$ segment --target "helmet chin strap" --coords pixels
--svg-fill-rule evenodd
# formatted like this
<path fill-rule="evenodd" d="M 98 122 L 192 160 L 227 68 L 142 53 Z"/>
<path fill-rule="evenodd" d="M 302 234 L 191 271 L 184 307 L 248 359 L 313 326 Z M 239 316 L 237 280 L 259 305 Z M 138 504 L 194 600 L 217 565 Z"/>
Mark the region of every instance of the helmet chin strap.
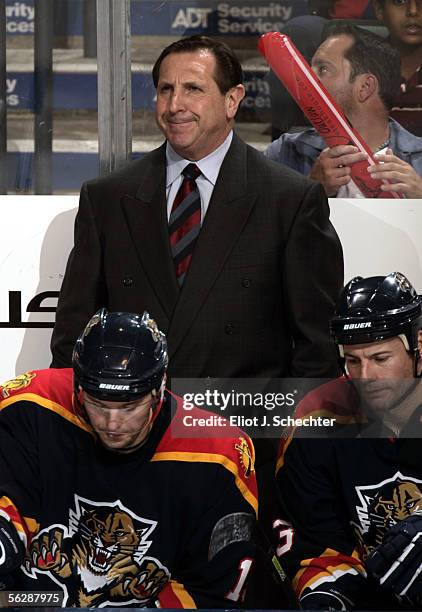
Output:
<path fill-rule="evenodd" d="M 163 403 L 164 397 L 166 379 L 166 375 L 164 375 L 162 382 L 158 391 L 155 388 L 151 391 L 153 398 L 150 408 L 148 422 L 146 426 L 147 430 L 145 435 L 142 440 L 138 443 L 134 445 L 121 450 L 117 451 L 122 453 L 131 452 L 142 446 L 148 439 L 152 429 L 155 421 L 161 409 Z"/>
<path fill-rule="evenodd" d="M 403 343 L 406 350 L 409 354 L 413 361 L 413 374 L 414 378 L 420 378 L 422 374 L 422 371 L 418 373 L 418 364 L 420 360 L 420 354 L 419 350 L 417 346 L 412 351 L 410 348 L 408 339 L 405 334 L 399 334 L 398 336 Z"/>
<path fill-rule="evenodd" d="M 91 426 L 84 405 L 83 401 L 80 400 L 83 390 L 79 385 L 78 387 L 74 386 L 73 399 L 73 404 L 75 409 L 75 413 L 77 417 L 87 425 Z"/>
<path fill-rule="evenodd" d="M 164 394 L 166 386 L 167 375 L 168 374 L 164 373 L 163 377 L 158 393 L 159 398 L 159 402 L 161 403 L 164 397 Z"/>
<path fill-rule="evenodd" d="M 413 357 L 414 377 L 417 378 L 421 378 L 422 374 L 422 368 L 420 372 L 418 372 L 418 367 L 421 357 L 419 350 L 417 347 L 414 351 Z"/>

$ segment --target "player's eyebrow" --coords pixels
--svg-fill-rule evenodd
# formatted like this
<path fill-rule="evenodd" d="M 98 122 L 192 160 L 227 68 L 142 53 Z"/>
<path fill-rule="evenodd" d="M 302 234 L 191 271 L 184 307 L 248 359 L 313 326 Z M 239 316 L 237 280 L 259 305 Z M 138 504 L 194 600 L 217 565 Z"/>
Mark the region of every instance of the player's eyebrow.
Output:
<path fill-rule="evenodd" d="M 366 358 L 370 359 L 375 357 L 384 356 L 388 356 L 392 355 L 392 351 L 388 350 L 382 350 L 372 353 Z M 345 351 L 343 356 L 356 359 L 361 359 L 361 357 L 349 352 Z"/>

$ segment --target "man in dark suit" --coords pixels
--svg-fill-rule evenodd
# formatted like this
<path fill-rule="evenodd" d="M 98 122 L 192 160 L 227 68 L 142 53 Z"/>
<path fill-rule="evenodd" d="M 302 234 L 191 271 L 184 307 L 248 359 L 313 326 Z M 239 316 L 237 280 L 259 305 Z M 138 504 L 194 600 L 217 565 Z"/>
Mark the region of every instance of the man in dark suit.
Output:
<path fill-rule="evenodd" d="M 328 335 L 328 322 L 342 284 L 343 266 L 341 246 L 329 219 L 329 207 L 321 186 L 271 161 L 239 139 L 232 131 L 234 118 L 245 92 L 239 60 L 228 46 L 209 38 L 196 36 L 177 41 L 164 50 L 154 66 L 153 76 L 157 91 L 156 120 L 167 141 L 161 147 L 109 175 L 83 185 L 75 228 L 75 245 L 70 256 L 62 286 L 52 340 L 53 366 L 70 366 L 71 352 L 78 333 L 98 308 L 138 312 L 148 309 L 168 336 L 171 377 L 317 377 L 337 374 L 336 357 Z M 182 169 L 194 161 L 200 175 L 191 184 L 191 193 L 181 204 L 182 210 L 193 196 L 200 203 L 199 224 L 189 235 L 198 235 L 181 254 L 177 241 L 177 215 L 175 210 L 184 181 Z"/>

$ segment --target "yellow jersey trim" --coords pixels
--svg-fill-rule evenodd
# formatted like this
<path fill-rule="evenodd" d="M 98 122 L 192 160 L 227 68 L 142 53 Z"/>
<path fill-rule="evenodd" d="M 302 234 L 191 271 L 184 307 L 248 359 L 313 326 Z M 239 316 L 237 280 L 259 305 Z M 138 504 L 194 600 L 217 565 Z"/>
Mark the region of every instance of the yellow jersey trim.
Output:
<path fill-rule="evenodd" d="M 198 609 L 193 599 L 190 595 L 185 588 L 183 584 L 176 582 L 171 581 L 171 587 L 175 595 L 181 603 L 184 609 Z"/>
<path fill-rule="evenodd" d="M 5 408 L 14 403 L 21 401 L 27 401 L 32 402 L 54 412 L 73 424 L 78 427 L 90 433 L 93 433 L 91 427 L 80 419 L 75 414 L 71 413 L 61 405 L 49 399 L 33 393 L 23 393 L 18 395 L 7 398 L 0 402 L 0 410 Z"/>
<path fill-rule="evenodd" d="M 158 452 L 152 457 L 151 461 L 170 461 L 177 460 L 187 462 L 195 462 L 216 463 L 221 464 L 234 475 L 236 485 L 243 496 L 253 508 L 257 516 L 258 510 L 258 501 L 256 497 L 239 476 L 237 466 L 234 462 L 224 455 L 209 453 L 198 453 L 175 451 L 170 451 L 168 452 Z"/>

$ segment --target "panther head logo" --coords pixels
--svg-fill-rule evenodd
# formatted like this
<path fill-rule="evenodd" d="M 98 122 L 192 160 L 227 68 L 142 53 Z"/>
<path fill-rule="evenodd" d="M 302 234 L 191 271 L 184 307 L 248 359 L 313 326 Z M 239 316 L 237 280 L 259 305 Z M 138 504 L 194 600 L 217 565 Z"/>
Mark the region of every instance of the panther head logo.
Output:
<path fill-rule="evenodd" d="M 415 512 L 422 512 L 422 491 L 416 483 L 405 480 L 399 479 L 393 483 L 389 483 L 380 489 L 369 508 L 370 516 L 374 515 L 382 518 L 386 529 L 390 528 L 398 522 L 408 517 Z"/>
<path fill-rule="evenodd" d="M 417 512 L 422 512 L 422 482 L 414 478 L 404 476 L 398 471 L 393 477 L 375 485 L 356 487 L 356 492 L 362 505 L 355 506 L 359 520 L 359 524 L 351 523 L 359 542 L 363 558 L 366 558 L 371 551 L 382 542 L 386 531 L 402 520 Z"/>
<path fill-rule="evenodd" d="M 82 537 L 85 542 L 86 562 L 90 570 L 96 575 L 107 574 L 111 567 L 126 557 L 142 558 L 152 543 L 144 541 L 140 543 L 148 529 L 136 529 L 133 519 L 128 513 L 118 510 L 98 509 L 86 512 L 80 519 L 79 528 Z"/>

